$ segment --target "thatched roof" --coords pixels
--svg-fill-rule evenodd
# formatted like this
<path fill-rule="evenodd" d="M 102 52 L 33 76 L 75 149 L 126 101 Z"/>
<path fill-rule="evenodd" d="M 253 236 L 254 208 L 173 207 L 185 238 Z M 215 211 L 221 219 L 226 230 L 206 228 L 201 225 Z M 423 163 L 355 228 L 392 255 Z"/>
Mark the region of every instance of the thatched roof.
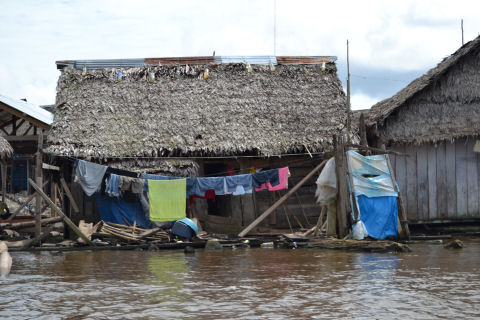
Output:
<path fill-rule="evenodd" d="M 465 44 L 454 53 L 441 61 L 436 67 L 431 69 L 424 75 L 414 80 L 407 86 L 392 97 L 379 102 L 370 109 L 367 121 L 367 125 L 371 126 L 376 123 L 381 123 L 393 112 L 407 103 L 408 101 L 433 84 L 460 61 L 466 56 L 474 52 L 478 52 L 480 45 L 480 37 L 477 38 Z"/>
<path fill-rule="evenodd" d="M 14 151 L 9 142 L 4 138 L 0 136 L 0 158 L 2 159 L 6 159 L 12 157 Z"/>
<path fill-rule="evenodd" d="M 142 157 L 255 155 L 264 156 L 304 152 L 307 148 L 311 152 L 323 152 L 331 149 L 333 135 L 340 133 L 344 127 L 346 116 L 346 99 L 334 63 L 312 64 L 276 65 L 272 72 L 270 65 L 252 65 L 250 73 L 244 63 L 208 64 L 210 79 L 204 80 L 205 65 L 162 65 L 153 67 L 115 68 L 88 70 L 86 76 L 82 76 L 80 71 L 69 66 L 64 67 L 58 82 L 54 124 L 48 136 L 46 152 L 77 157 L 109 158 L 122 157 Z M 149 82 L 149 72 L 155 72 L 155 82 Z M 123 72 L 123 81 L 117 82 L 118 72 Z"/>
<path fill-rule="evenodd" d="M 115 161 L 104 163 L 110 167 L 116 168 L 138 173 L 143 173 L 156 174 L 166 176 L 195 177 L 198 176 L 199 165 L 194 161 L 189 160 L 169 159 L 126 159 L 119 161 Z"/>

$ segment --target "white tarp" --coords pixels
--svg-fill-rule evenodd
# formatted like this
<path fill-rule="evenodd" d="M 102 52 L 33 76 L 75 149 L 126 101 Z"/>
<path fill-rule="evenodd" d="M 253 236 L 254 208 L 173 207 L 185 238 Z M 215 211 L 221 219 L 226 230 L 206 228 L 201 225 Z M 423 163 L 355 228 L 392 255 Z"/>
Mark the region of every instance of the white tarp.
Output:
<path fill-rule="evenodd" d="M 317 186 L 316 193 L 317 203 L 323 205 L 327 205 L 335 201 L 337 192 L 337 183 L 335 167 L 335 160 L 333 157 L 328 160 L 320 174 L 316 182 Z"/>

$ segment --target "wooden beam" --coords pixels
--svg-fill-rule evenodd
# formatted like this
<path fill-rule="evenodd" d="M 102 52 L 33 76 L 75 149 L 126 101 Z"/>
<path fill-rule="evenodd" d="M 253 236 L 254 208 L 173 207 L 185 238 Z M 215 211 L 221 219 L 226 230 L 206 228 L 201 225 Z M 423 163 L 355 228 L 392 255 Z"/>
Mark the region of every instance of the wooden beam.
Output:
<path fill-rule="evenodd" d="M 79 208 L 76 203 L 70 190 L 64 178 L 62 177 L 60 180 L 62 187 L 63 190 L 67 196 L 73 209 L 75 213 L 79 213 L 80 212 Z"/>
<path fill-rule="evenodd" d="M 50 130 L 50 125 L 49 125 L 38 120 L 8 105 L 1 102 L 0 103 L 0 109 L 1 109 L 7 112 L 20 118 L 24 119 L 33 124 L 45 130 Z"/>
<path fill-rule="evenodd" d="M 57 207 L 41 189 L 32 179 L 27 180 L 37 192 L 50 206 L 60 217 L 62 217 L 66 224 L 82 239 L 88 244 L 92 246 L 95 246 L 95 244 L 83 234 L 81 230 Z"/>
<path fill-rule="evenodd" d="M 397 202 L 398 208 L 400 212 L 401 218 L 400 222 L 401 222 L 404 231 L 407 239 L 411 238 L 410 237 L 409 225 L 408 224 L 407 216 L 404 205 L 403 204 L 403 200 L 395 178 L 395 174 L 392 168 L 390 160 L 388 153 L 386 156 L 387 162 L 388 167 L 390 172 L 394 188 L 394 190 L 398 193 Z"/>
<path fill-rule="evenodd" d="M 26 136 L 33 127 L 34 127 L 33 124 L 30 124 L 30 125 L 25 131 L 23 134 L 23 136 Z"/>
<path fill-rule="evenodd" d="M 51 170 L 60 171 L 60 167 L 52 165 L 46 163 L 42 163 L 42 168 L 44 169 Z"/>
<path fill-rule="evenodd" d="M 7 141 L 12 142 L 24 142 L 28 141 L 37 142 L 38 140 L 38 135 L 28 135 L 24 136 L 6 136 L 4 137 Z M 45 139 L 47 135 L 44 134 Z"/>
<path fill-rule="evenodd" d="M 318 165 L 306 176 L 287 193 L 283 196 L 248 226 L 244 230 L 239 233 L 238 237 L 243 237 L 268 216 L 278 207 L 291 195 L 298 189 L 314 175 L 318 171 L 323 168 L 327 161 L 325 160 Z"/>
<path fill-rule="evenodd" d="M 0 223 L 0 227 L 2 228 L 15 229 L 19 229 L 24 228 L 31 227 L 35 226 L 35 221 L 29 221 L 25 222 L 19 222 L 15 223 L 11 222 L 7 223 Z M 48 224 L 54 223 L 62 221 L 62 217 L 53 217 L 51 218 L 42 219 L 41 221 L 41 226 Z"/>
<path fill-rule="evenodd" d="M 35 177 L 37 185 L 43 185 L 43 173 L 41 168 L 42 162 L 42 152 L 41 152 L 43 144 L 43 136 L 41 131 L 38 137 L 38 142 L 36 156 L 36 160 Z M 36 197 L 35 218 L 36 223 L 35 228 L 35 237 L 40 237 L 41 233 L 41 222 L 40 224 L 41 217 L 42 205 L 41 196 L 39 192 Z"/>
<path fill-rule="evenodd" d="M 338 230 L 338 234 L 339 238 L 343 238 L 346 234 L 347 230 L 347 214 L 351 212 L 349 202 L 349 193 L 347 183 L 346 169 L 345 158 L 345 150 L 341 135 L 336 142 L 335 165 L 336 163 L 337 190 L 337 212 Z"/>
<path fill-rule="evenodd" d="M 6 189 L 7 171 L 7 164 L 6 160 L 2 160 L 1 165 L 1 170 L 2 188 L 2 202 L 5 202 L 6 196 Z"/>

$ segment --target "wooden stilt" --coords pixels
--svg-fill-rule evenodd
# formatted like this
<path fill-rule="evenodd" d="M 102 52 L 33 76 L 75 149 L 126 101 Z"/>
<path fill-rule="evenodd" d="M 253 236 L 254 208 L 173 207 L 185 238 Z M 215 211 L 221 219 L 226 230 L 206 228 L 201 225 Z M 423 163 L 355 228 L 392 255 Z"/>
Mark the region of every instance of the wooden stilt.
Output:
<path fill-rule="evenodd" d="M 337 186 L 338 191 L 337 198 L 337 209 L 338 233 L 338 238 L 343 238 L 347 233 L 347 214 L 351 212 L 349 201 L 349 194 L 348 190 L 347 181 L 345 161 L 345 153 L 344 144 L 340 136 L 336 142 L 336 146 L 335 161 L 336 166 Z"/>
<path fill-rule="evenodd" d="M 38 143 L 36 157 L 36 167 L 35 171 L 36 181 L 37 186 L 43 186 L 42 158 L 42 152 L 41 152 L 43 144 L 43 134 L 41 130 L 38 136 Z M 41 216 L 42 202 L 42 198 L 38 192 L 37 195 L 36 200 L 35 215 L 35 219 L 36 223 L 35 228 L 35 237 L 38 238 L 41 236 Z"/>
<path fill-rule="evenodd" d="M 2 201 L 5 202 L 6 196 L 6 191 L 7 173 L 7 163 L 5 159 L 3 159 L 2 162 L 1 172 L 2 186 Z"/>

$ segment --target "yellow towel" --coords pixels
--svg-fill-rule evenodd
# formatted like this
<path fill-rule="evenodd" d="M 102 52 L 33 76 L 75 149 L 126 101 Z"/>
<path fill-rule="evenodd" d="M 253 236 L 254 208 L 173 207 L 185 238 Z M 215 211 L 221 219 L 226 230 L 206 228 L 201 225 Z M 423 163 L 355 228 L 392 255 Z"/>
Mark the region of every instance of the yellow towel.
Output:
<path fill-rule="evenodd" d="M 176 179 L 174 180 L 148 180 L 150 215 L 150 220 L 155 221 L 172 221 L 181 219 L 186 217 L 186 179 Z"/>

